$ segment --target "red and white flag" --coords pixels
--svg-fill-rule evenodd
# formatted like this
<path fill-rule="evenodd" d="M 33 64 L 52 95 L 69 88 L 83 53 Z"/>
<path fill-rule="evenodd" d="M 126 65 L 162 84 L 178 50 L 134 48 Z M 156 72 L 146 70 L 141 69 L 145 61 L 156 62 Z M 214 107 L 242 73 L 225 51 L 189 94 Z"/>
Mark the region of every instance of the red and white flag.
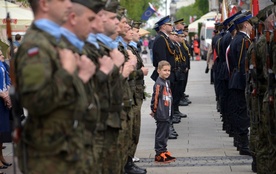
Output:
<path fill-rule="evenodd" d="M 244 0 L 238 0 L 238 6 L 243 6 L 244 2 Z"/>

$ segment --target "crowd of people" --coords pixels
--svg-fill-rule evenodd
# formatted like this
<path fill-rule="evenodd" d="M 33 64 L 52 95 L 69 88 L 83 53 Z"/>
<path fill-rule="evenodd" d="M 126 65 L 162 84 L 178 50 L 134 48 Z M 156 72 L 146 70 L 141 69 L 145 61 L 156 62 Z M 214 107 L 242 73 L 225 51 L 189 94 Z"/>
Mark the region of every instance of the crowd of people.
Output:
<path fill-rule="evenodd" d="M 275 157 L 276 151 L 275 144 L 276 140 L 275 127 L 276 123 L 274 94 L 275 96 L 275 68 L 273 63 L 275 60 L 275 27 L 273 20 L 275 16 L 274 10 L 276 1 L 272 0 L 274 4 L 267 7 L 262 10 L 253 18 L 251 11 L 240 11 L 225 20 L 221 23 L 219 22 L 215 24 L 215 35 L 212 40 L 212 45 L 208 52 L 207 63 L 210 64 L 211 74 L 211 84 L 214 83 L 217 105 L 217 110 L 221 115 L 223 123 L 222 129 L 226 131 L 233 140 L 233 144 L 238 150 L 240 155 L 248 155 L 252 156 L 252 171 L 261 174 L 272 174 L 276 172 L 276 164 Z"/>
<path fill-rule="evenodd" d="M 131 20 L 126 17 L 126 11 L 117 1 L 67 0 L 62 1 L 56 0 L 47 1 L 41 0 L 28 0 L 34 15 L 33 23 L 26 33 L 22 41 L 19 45 L 15 56 L 16 94 L 19 100 L 15 102 L 21 105 L 11 106 L 8 90 L 10 84 L 7 67 L 1 66 L 4 79 L 8 80 L 1 90 L 1 114 L 3 109 L 7 110 L 7 115 L 1 115 L 1 136 L 3 131 L 11 132 L 7 122 L 3 123 L 2 119 L 8 120 L 10 115 L 10 108 L 26 108 L 28 115 L 21 126 L 21 134 L 15 134 L 16 145 L 15 152 L 20 170 L 25 174 L 62 173 L 74 174 L 95 173 L 115 173 L 144 174 L 148 171 L 137 166 L 133 161 L 138 159 L 134 155 L 139 141 L 141 118 L 141 107 L 144 97 L 144 78 L 148 73 L 148 69 L 144 65 L 138 49 L 140 22 Z M 0 157 L 3 166 L 11 165 Z"/>

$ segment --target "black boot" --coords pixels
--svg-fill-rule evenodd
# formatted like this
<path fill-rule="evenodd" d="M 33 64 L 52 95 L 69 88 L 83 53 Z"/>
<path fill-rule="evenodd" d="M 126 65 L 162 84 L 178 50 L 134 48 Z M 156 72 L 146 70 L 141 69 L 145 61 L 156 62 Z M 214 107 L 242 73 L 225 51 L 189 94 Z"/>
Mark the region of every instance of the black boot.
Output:
<path fill-rule="evenodd" d="M 254 173 L 257 173 L 257 165 L 256 156 L 253 155 L 252 158 L 253 156 L 253 162 L 252 160 L 251 168 Z"/>
<path fill-rule="evenodd" d="M 181 118 L 186 118 L 187 116 L 187 115 L 180 112 L 179 110 L 179 106 L 175 106 L 174 109 L 174 117 L 176 115 L 180 117 Z"/>
<path fill-rule="evenodd" d="M 131 157 L 128 157 L 128 160 L 124 168 L 126 174 L 145 174 L 147 173 L 146 169 L 142 169 L 135 165 L 133 162 Z"/>
<path fill-rule="evenodd" d="M 251 152 L 249 148 L 249 142 L 248 137 L 247 135 L 244 135 L 240 136 L 240 144 L 239 148 L 240 146 L 239 153 L 241 155 L 247 155 L 251 156 Z"/>

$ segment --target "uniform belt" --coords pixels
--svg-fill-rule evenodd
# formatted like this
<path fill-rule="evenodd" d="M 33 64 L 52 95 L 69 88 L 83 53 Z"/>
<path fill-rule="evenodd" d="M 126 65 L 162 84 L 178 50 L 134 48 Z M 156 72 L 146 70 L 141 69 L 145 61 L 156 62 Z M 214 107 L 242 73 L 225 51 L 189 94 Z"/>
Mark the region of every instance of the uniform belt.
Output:
<path fill-rule="evenodd" d="M 122 105 L 111 105 L 108 110 L 110 112 L 119 112 L 123 109 Z"/>
<path fill-rule="evenodd" d="M 144 85 L 144 80 L 135 80 L 136 85 Z"/>

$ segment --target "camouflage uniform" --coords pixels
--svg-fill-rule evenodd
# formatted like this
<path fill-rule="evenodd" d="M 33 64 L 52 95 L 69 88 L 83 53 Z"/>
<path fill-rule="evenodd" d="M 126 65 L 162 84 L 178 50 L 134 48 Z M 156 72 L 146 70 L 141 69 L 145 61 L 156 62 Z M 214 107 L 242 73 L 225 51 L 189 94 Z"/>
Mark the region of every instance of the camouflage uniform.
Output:
<path fill-rule="evenodd" d="M 251 87 L 250 87 L 247 99 L 248 105 L 251 109 L 250 109 L 250 150 L 252 151 L 253 159 L 253 163 L 256 157 L 256 161 L 258 173 L 267 173 L 267 165 L 269 160 L 268 153 L 266 148 L 268 141 L 266 133 L 265 126 L 264 128 L 265 122 L 264 113 L 262 107 L 262 103 L 266 89 L 267 80 L 265 79 L 263 71 L 264 60 L 263 55 L 265 55 L 264 51 L 266 48 L 266 42 L 265 37 L 263 34 L 256 43 L 253 44 L 249 47 L 247 55 L 249 59 L 249 65 L 255 66 L 255 68 L 249 70 L 251 75 Z M 255 54 L 256 57 L 254 61 L 254 55 Z"/>
<path fill-rule="evenodd" d="M 49 34 L 37 28 L 37 25 L 32 25 L 24 37 L 23 44 L 20 46 L 16 56 L 15 68 L 17 83 L 17 88 L 22 104 L 28 111 L 28 119 L 24 125 L 21 139 L 17 147 L 17 154 L 20 168 L 24 173 L 37 174 L 45 174 L 50 172 L 55 173 L 65 173 L 74 174 L 85 173 L 84 155 L 83 134 L 84 127 L 83 122 L 83 117 L 86 113 L 87 105 L 88 102 L 85 94 L 85 90 L 82 82 L 76 74 L 72 75 L 62 68 L 57 50 L 57 48 L 64 48 L 64 44 L 57 42 L 56 38 Z"/>
<path fill-rule="evenodd" d="M 98 119 L 97 124 L 97 129 L 94 136 L 94 151 L 95 159 L 97 162 L 96 166 L 99 168 L 101 173 L 108 173 L 112 172 L 116 173 L 120 173 L 120 164 L 118 158 L 119 158 L 118 143 L 119 131 L 121 127 L 120 113 L 122 109 L 121 102 L 122 104 L 122 94 L 120 78 L 119 70 L 115 65 L 111 75 L 105 75 L 99 70 L 99 64 L 98 59 L 105 55 L 109 55 L 110 48 L 106 47 L 103 43 L 99 42 L 100 49 L 98 49 L 93 45 L 89 43 L 86 43 L 85 48 L 92 60 L 97 66 L 97 71 L 94 79 L 93 79 L 95 86 L 96 93 L 98 94 L 101 105 L 100 110 L 101 115 Z M 112 155 L 112 158 L 109 156 Z"/>
<path fill-rule="evenodd" d="M 137 58 L 137 69 L 135 72 L 136 75 L 135 80 L 135 88 L 134 95 L 136 104 L 137 105 L 133 106 L 133 115 L 134 113 L 133 124 L 132 140 L 131 151 L 131 157 L 134 157 L 139 140 L 141 123 L 141 107 L 143 102 L 144 96 L 144 88 L 145 90 L 144 81 L 144 75 L 142 70 L 140 69 L 144 66 L 143 61 L 137 49 L 131 46 L 129 46 L 129 47 L 132 52 Z"/>

